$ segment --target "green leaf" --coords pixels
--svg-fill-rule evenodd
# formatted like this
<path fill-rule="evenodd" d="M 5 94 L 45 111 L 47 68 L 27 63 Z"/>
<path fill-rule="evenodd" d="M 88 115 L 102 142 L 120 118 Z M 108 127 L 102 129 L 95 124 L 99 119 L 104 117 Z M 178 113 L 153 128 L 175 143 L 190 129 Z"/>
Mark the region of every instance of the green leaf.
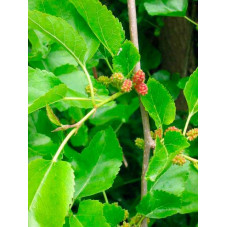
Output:
<path fill-rule="evenodd" d="M 50 73 L 46 71 L 42 71 L 38 69 L 34 69 L 29 67 L 28 70 L 28 102 L 29 106 L 28 109 L 28 113 L 30 113 L 34 112 L 34 111 L 46 106 L 48 104 L 50 104 L 62 99 L 65 96 L 67 89 L 66 85 L 62 84 L 60 80 L 51 73 Z"/>
<path fill-rule="evenodd" d="M 64 224 L 65 218 L 69 210 L 69 207 L 72 202 L 73 195 L 74 189 L 74 175 L 69 163 L 61 161 L 55 162 L 50 161 L 41 159 L 38 159 L 31 162 L 28 167 L 28 197 L 29 221 L 35 222 L 41 227 L 51 226 L 56 227 L 60 227 Z M 33 227 L 33 223 L 29 223 L 29 227 Z"/>
<path fill-rule="evenodd" d="M 189 77 L 184 77 L 180 79 L 177 85 L 180 89 L 184 89 L 186 84 L 189 79 Z"/>
<path fill-rule="evenodd" d="M 54 113 L 50 106 L 48 105 L 46 105 L 46 107 L 47 115 L 50 121 L 54 124 L 58 126 L 61 126 L 62 125 L 57 117 Z"/>
<path fill-rule="evenodd" d="M 86 44 L 87 49 L 85 59 L 87 60 L 91 58 L 95 53 L 97 50 L 99 46 L 99 42 L 98 40 L 89 27 L 82 17 L 79 14 L 76 10 L 72 3 L 68 2 L 70 1 L 61 0 L 55 1 L 57 0 L 44 0 L 46 1 L 38 0 L 29 0 L 29 9 L 32 10 L 37 10 L 41 12 L 45 13 L 58 17 L 60 17 L 66 21 L 83 37 Z"/>
<path fill-rule="evenodd" d="M 30 161 L 36 157 L 44 157 L 48 159 L 51 159 L 56 152 L 58 148 L 58 145 L 53 142 L 51 138 L 43 134 L 39 133 L 29 133 L 28 136 L 28 147 L 29 161 Z"/>
<path fill-rule="evenodd" d="M 54 43 L 51 47 L 51 49 L 48 55 L 45 59 L 43 59 L 48 70 L 52 72 L 56 75 L 59 75 L 59 71 L 62 70 L 63 67 L 67 67 L 65 66 L 71 67 L 71 69 L 75 69 L 78 65 L 77 61 L 74 59 L 72 55 L 68 52 L 61 46 L 57 43 Z"/>
<path fill-rule="evenodd" d="M 184 91 L 183 91 L 188 105 L 189 111 L 189 113 L 191 116 L 195 114 L 198 110 L 198 68 L 197 68 L 190 77 L 188 81 L 185 86 Z"/>
<path fill-rule="evenodd" d="M 149 191 L 160 190 L 164 191 L 168 193 L 173 194 L 177 196 L 181 196 L 185 189 L 185 184 L 189 176 L 190 162 L 186 162 L 183 166 L 175 165 L 171 165 L 169 169 L 162 174 L 154 183 Z"/>
<path fill-rule="evenodd" d="M 146 179 L 148 179 L 154 182 L 159 175 L 171 165 L 172 161 L 172 159 L 184 149 L 188 147 L 189 145 L 186 138 L 179 132 L 172 131 L 168 131 L 165 136 L 164 139 L 164 143 L 162 143 L 158 137 L 156 140 L 156 145 L 155 149 L 154 154 L 150 160 L 148 168 L 146 175 Z"/>
<path fill-rule="evenodd" d="M 138 213 L 145 215 L 146 217 L 158 219 L 167 217 L 177 213 L 180 209 L 181 203 L 180 198 L 175 195 L 163 191 L 159 191 L 155 190 L 157 191 L 150 192 L 146 195 L 143 198 L 137 208 Z"/>
<path fill-rule="evenodd" d="M 69 221 L 70 225 L 70 227 L 86 227 L 90 226 L 97 227 L 109 227 L 111 226 L 107 223 L 103 213 L 103 204 L 98 201 L 94 200 L 85 200 L 81 202 L 80 203 L 79 208 L 77 214 L 70 217 Z"/>
<path fill-rule="evenodd" d="M 148 88 L 148 94 L 144 96 L 141 97 L 142 102 L 145 108 L 148 112 L 151 117 L 155 122 L 157 128 L 161 128 L 163 124 L 167 125 L 171 124 L 174 120 L 175 118 L 176 108 L 173 100 L 171 96 L 164 86 L 154 79 L 149 79 L 147 84 Z"/>
<path fill-rule="evenodd" d="M 133 70 L 136 64 L 140 59 L 140 57 L 139 53 L 137 49 L 133 44 L 133 43 L 127 40 L 126 40 L 122 46 L 121 50 L 118 54 L 114 56 L 113 61 L 113 68 L 114 72 L 121 72 L 124 76 L 128 77 L 128 76 Z"/>
<path fill-rule="evenodd" d="M 35 31 L 31 29 L 29 29 L 28 32 L 28 38 L 32 46 L 31 48 L 31 52 L 28 55 L 28 60 L 30 61 L 34 61 L 39 60 L 46 57 L 49 52 L 49 47 L 50 41 L 46 39 L 46 37 L 42 35 L 43 34 L 38 31 Z"/>
<path fill-rule="evenodd" d="M 104 204 L 103 211 L 105 217 L 107 221 L 110 225 L 112 227 L 116 227 L 122 220 L 123 222 L 124 216 L 124 211 L 121 207 L 114 204 Z"/>
<path fill-rule="evenodd" d="M 84 40 L 80 34 L 69 24 L 64 20 L 58 17 L 53 16 L 37 11 L 30 11 L 29 9 L 28 15 L 29 27 L 36 29 L 42 32 L 47 35 L 62 46 L 76 59 L 79 64 L 83 64 L 85 62 L 85 58 L 86 52 L 87 51 L 86 44 Z"/>
<path fill-rule="evenodd" d="M 169 92 L 173 98 L 175 100 L 176 100 L 180 92 L 180 90 L 177 86 L 177 82 L 175 81 L 174 80 L 171 76 L 169 72 L 165 70 L 159 70 L 159 71 L 153 74 L 152 77 L 154 78 L 162 84 L 164 85 L 164 86 Z"/>
<path fill-rule="evenodd" d="M 198 172 L 192 164 L 190 164 L 189 175 L 185 185 L 185 189 L 182 195 L 182 204 L 180 212 L 182 214 L 187 213 L 194 212 L 198 211 Z"/>
<path fill-rule="evenodd" d="M 188 5 L 188 0 L 146 0 L 144 4 L 146 11 L 147 9 L 148 14 L 154 16 L 154 15 L 171 16 L 185 16 L 186 14 L 187 9 Z"/>
<path fill-rule="evenodd" d="M 84 19 L 87 23 L 93 32 L 99 40 L 111 54 L 112 56 L 116 54 L 119 50 L 125 38 L 124 31 L 121 24 L 118 19 L 113 16 L 112 12 L 107 9 L 105 5 L 103 5 L 97 0 L 70 0 L 74 5 L 79 13 Z"/>
<path fill-rule="evenodd" d="M 127 122 L 132 114 L 139 108 L 139 103 L 138 98 L 134 98 L 130 104 L 129 105 L 117 104 L 113 104 L 110 106 L 105 106 L 98 109 L 97 108 L 96 114 L 89 119 L 92 124 L 97 125 L 101 125 L 105 124 L 114 120 L 118 120 L 122 122 Z"/>
<path fill-rule="evenodd" d="M 88 147 L 83 150 L 81 154 L 75 153 L 75 163 L 74 167 L 75 173 L 75 185 L 76 185 L 74 198 L 79 198 L 95 194 L 101 192 L 110 188 L 113 183 L 113 181 L 118 173 L 121 165 L 122 159 L 122 151 L 115 134 L 111 128 L 106 129 L 108 130 L 98 132 L 93 138 L 90 143 Z"/>

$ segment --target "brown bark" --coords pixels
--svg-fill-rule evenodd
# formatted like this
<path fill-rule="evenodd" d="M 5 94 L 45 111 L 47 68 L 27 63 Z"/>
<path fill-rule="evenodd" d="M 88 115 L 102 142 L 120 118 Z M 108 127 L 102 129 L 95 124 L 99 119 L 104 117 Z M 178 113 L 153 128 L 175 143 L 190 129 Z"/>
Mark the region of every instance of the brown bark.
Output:
<path fill-rule="evenodd" d="M 189 75 L 195 70 L 196 66 L 196 58 L 194 50 L 194 44 L 193 42 L 194 34 L 193 30 L 195 26 L 184 18 L 182 17 L 167 17 L 163 20 L 165 25 L 161 31 L 159 39 L 159 48 L 162 54 L 162 63 L 161 68 L 166 70 L 172 73 L 179 73 L 182 78 Z M 176 105 L 178 110 L 187 110 L 187 105 L 184 97 L 181 91 L 180 97 L 176 101 Z M 189 17 L 196 21 L 197 19 L 197 6 L 194 4 L 188 8 L 191 9 L 191 13 L 189 13 Z"/>

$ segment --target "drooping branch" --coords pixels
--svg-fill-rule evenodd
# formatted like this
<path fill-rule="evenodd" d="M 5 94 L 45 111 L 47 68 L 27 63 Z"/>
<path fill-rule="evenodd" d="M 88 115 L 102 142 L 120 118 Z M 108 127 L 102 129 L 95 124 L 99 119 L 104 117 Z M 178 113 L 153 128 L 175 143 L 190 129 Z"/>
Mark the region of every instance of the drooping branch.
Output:
<path fill-rule="evenodd" d="M 145 179 L 145 174 L 147 170 L 149 162 L 150 152 L 151 147 L 154 148 L 155 144 L 154 140 L 151 137 L 150 132 L 150 128 L 149 117 L 140 99 L 140 108 L 142 120 L 144 138 L 145 146 L 144 144 L 143 162 L 142 166 L 141 185 L 141 199 L 146 193 L 147 195 L 147 183 Z M 128 6 L 129 24 L 130 36 L 131 40 L 133 43 L 137 48 L 139 51 L 138 35 L 137 26 L 136 7 L 135 0 L 128 0 Z M 134 70 L 134 72 L 136 72 L 141 68 L 140 63 L 141 62 L 138 62 Z M 144 219 L 141 226 L 143 227 L 147 227 L 147 221 L 148 220 Z"/>

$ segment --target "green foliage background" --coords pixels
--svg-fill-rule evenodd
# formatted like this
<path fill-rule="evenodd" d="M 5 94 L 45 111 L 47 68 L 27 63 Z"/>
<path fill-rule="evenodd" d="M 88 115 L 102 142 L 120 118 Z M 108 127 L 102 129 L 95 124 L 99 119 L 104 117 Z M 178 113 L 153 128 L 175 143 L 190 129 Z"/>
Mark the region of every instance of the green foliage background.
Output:
<path fill-rule="evenodd" d="M 131 217 L 136 216 L 137 210 L 151 218 L 149 226 L 196 227 L 198 222 L 196 188 L 187 178 L 190 174 L 190 180 L 197 181 L 197 176 L 194 168 L 188 161 L 180 171 L 180 179 L 177 178 L 177 168 L 170 165 L 171 159 L 183 149 L 191 158 L 198 158 L 198 139 L 188 142 L 178 134 L 166 134 L 163 140 L 168 141 L 168 137 L 177 138 L 179 149 L 171 150 L 171 146 L 164 148 L 169 152 L 161 169 L 158 167 L 147 172 L 147 179 L 153 179 L 149 186 L 149 193 L 139 206 L 140 200 L 140 182 L 143 154 L 142 150 L 136 147 L 134 141 L 138 137 L 143 138 L 143 131 L 139 106 L 138 95 L 133 91 L 120 97 L 115 101 L 99 108 L 79 130 L 76 136 L 72 136 L 60 155 L 57 162 L 53 165 L 51 161 L 61 143 L 70 130 L 52 132 L 58 126 L 77 123 L 92 107 L 92 103 L 83 101 L 63 100 L 64 97 L 70 97 L 89 98 L 84 88 L 89 84 L 83 69 L 85 65 L 90 75 L 90 79 L 97 91 L 95 98 L 104 100 L 117 90 L 113 87 L 107 88 L 95 80 L 93 71 L 95 67 L 99 76 L 104 75 L 110 76 L 112 72 L 106 63 L 113 61 L 113 72 L 121 71 L 126 77 L 130 77 L 135 64 L 140 59 L 142 68 L 146 74 L 146 80 L 149 90 L 149 97 L 153 97 L 153 102 L 146 96 L 142 97 L 143 104 L 151 117 L 151 129 L 154 130 L 161 127 L 164 131 L 168 126 L 175 126 L 183 130 L 187 117 L 191 114 L 190 128 L 198 127 L 198 97 L 196 83 L 198 79 L 198 70 L 189 78 L 190 74 L 182 78 L 178 72 L 171 73 L 162 67 L 162 54 L 159 48 L 159 36 L 165 26 L 164 18 L 168 16 L 185 17 L 188 7 L 197 2 L 184 0 L 168 0 L 164 8 L 162 1 L 142 0 L 137 1 L 140 56 L 129 41 L 125 41 L 125 37 L 129 40 L 128 17 L 126 0 L 114 1 L 74 0 L 43 0 L 29 0 L 29 25 L 28 40 L 29 88 L 28 147 L 29 169 L 31 183 L 29 197 L 36 191 L 40 193 L 29 205 L 29 226 L 62 226 L 65 221 L 64 226 L 117 226 L 124 218 L 124 209 L 128 210 Z M 64 179 L 70 193 L 65 192 L 59 200 L 70 201 L 55 211 L 61 215 L 57 221 L 53 215 L 47 221 L 43 215 L 43 201 L 39 201 L 39 196 L 46 198 L 46 204 L 53 213 L 55 207 L 59 207 L 57 198 L 54 205 L 47 198 L 57 188 L 60 192 L 66 190 L 61 180 L 56 179 L 61 177 Z M 152 198 L 165 198 L 174 202 L 168 208 L 171 212 L 162 216 L 158 213 L 149 213 L 152 208 Z M 45 189 L 40 188 L 33 183 L 43 181 L 37 173 L 39 169 L 41 174 L 45 169 L 51 173 L 45 184 Z M 188 103 L 189 110 L 176 107 L 174 103 L 182 95 L 183 88 L 185 97 L 184 104 Z M 177 186 L 171 194 L 161 191 L 165 189 L 165 182 Z M 179 203 L 179 194 L 184 202 L 180 211 L 176 207 Z M 106 191 L 107 196 L 110 204 L 105 203 L 102 191 Z M 122 151 L 128 164 L 126 168 L 122 163 Z M 195 47 L 192 51 L 197 52 L 197 40 L 196 35 L 193 41 Z M 104 30 L 97 21 L 107 23 Z M 152 162 L 159 158 L 157 150 L 154 156 Z M 183 182 L 187 185 L 184 191 L 179 182 Z M 77 192 L 73 190 L 74 185 L 80 185 Z M 125 62 L 127 54 L 134 57 Z M 197 27 L 193 25 L 193 33 L 197 34 Z M 105 7 L 101 10 L 101 3 L 107 6 L 109 12 Z M 71 206 L 71 211 L 67 212 L 67 206 Z M 120 47 L 123 51 L 117 56 Z M 112 205 L 116 201 L 120 206 Z M 51 114 L 52 109 L 57 117 Z M 159 174 L 163 175 L 155 181 Z M 46 31 L 51 31 L 52 37 Z M 168 114 L 163 114 L 166 108 Z M 60 165 L 65 171 L 61 172 Z M 99 13 L 94 15 L 96 9 Z M 100 181 L 105 174 L 104 180 Z M 74 197 L 72 201 L 72 190 Z M 160 96 L 155 95 L 160 92 Z M 82 217 L 87 214 L 87 218 Z"/>

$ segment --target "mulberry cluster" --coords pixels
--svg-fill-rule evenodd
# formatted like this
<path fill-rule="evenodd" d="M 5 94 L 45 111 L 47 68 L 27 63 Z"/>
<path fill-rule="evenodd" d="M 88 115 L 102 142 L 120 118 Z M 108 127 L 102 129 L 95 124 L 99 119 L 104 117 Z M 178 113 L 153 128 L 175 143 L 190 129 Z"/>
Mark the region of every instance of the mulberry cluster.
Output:
<path fill-rule="evenodd" d="M 144 83 L 145 79 L 145 74 L 141 69 L 139 70 L 133 75 L 132 80 L 134 84 L 134 87 L 138 94 L 142 95 L 146 95 L 148 91 L 148 88 L 146 84 Z"/>
<path fill-rule="evenodd" d="M 122 85 L 124 81 L 124 77 L 122 73 L 115 73 L 110 77 L 110 81 L 113 86 L 117 88 L 121 88 Z"/>
<path fill-rule="evenodd" d="M 136 138 L 135 143 L 136 146 L 141 149 L 144 149 L 144 139 L 140 138 Z"/>
<path fill-rule="evenodd" d="M 187 135 L 187 139 L 190 141 L 191 141 L 197 138 L 198 136 L 198 128 L 195 128 L 190 130 L 185 134 Z"/>
<path fill-rule="evenodd" d="M 154 135 L 155 140 L 158 136 L 161 140 L 162 137 L 162 133 L 163 134 L 162 128 L 158 128 L 160 129 L 155 130 Z"/>
<path fill-rule="evenodd" d="M 168 127 L 165 131 L 165 135 L 166 133 L 166 132 L 170 131 L 174 131 L 182 133 L 182 130 L 175 127 L 176 126 L 170 126 L 172 127 Z"/>
<path fill-rule="evenodd" d="M 91 95 L 91 90 L 90 85 L 87 85 L 85 88 L 86 93 L 90 95 Z M 97 90 L 98 89 L 94 88 L 93 89 L 94 94 L 96 94 Z"/>
<path fill-rule="evenodd" d="M 132 81 L 130 79 L 126 79 L 123 83 L 121 87 L 121 91 L 126 92 L 130 92 L 132 88 Z"/>
<path fill-rule="evenodd" d="M 181 155 L 177 155 L 173 158 L 172 162 L 177 165 L 183 166 L 186 162 L 186 159 Z"/>
<path fill-rule="evenodd" d="M 101 83 L 105 86 L 107 87 L 111 82 L 110 78 L 106 76 L 99 76 L 97 80 L 97 81 Z"/>

